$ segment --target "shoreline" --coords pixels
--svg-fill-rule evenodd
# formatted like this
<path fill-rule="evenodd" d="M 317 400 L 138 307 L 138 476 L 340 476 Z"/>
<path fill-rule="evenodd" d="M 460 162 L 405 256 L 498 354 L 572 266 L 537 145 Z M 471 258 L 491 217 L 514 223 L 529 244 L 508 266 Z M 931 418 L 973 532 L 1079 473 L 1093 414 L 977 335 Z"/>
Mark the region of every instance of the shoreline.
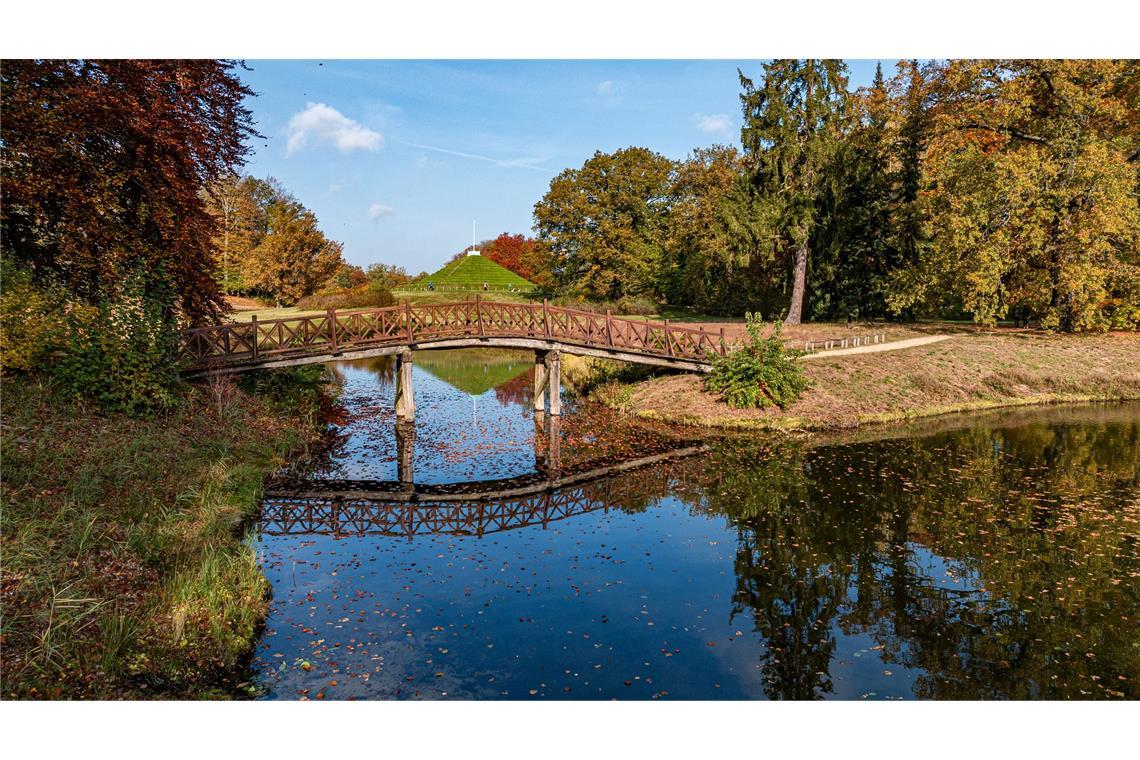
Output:
<path fill-rule="evenodd" d="M 803 366 L 810 385 L 799 399 L 785 408 L 750 409 L 732 408 L 716 395 L 705 390 L 702 378 L 677 374 L 635 379 L 588 365 L 579 371 L 590 399 L 636 418 L 687 427 L 717 430 L 772 432 L 806 432 L 848 430 L 958 413 L 1015 407 L 1140 400 L 1140 334 L 1062 336 L 993 333 L 963 336 L 894 350 L 804 357 Z"/>
<path fill-rule="evenodd" d="M 956 406 L 922 408 L 891 413 L 884 413 L 859 419 L 853 424 L 814 423 L 794 417 L 776 418 L 772 420 L 758 420 L 729 417 L 713 418 L 668 415 L 650 409 L 632 412 L 634 418 L 684 427 L 737 432 L 826 433 L 859 430 L 874 427 L 885 427 L 958 414 L 967 414 L 1018 408 L 1047 407 L 1140 401 L 1140 393 L 1122 396 L 1069 394 L 1047 395 L 1002 401 L 979 401 Z"/>

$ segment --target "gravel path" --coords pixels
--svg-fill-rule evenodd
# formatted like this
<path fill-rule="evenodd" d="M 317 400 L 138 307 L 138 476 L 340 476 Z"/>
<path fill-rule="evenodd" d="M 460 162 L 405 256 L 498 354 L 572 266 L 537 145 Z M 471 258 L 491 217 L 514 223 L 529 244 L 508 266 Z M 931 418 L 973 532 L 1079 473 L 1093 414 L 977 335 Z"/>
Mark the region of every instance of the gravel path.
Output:
<path fill-rule="evenodd" d="M 805 355 L 803 359 L 810 359 L 857 354 L 873 353 L 896 350 L 934 343 L 951 338 L 951 335 L 936 335 L 848 348 L 827 350 Z"/>

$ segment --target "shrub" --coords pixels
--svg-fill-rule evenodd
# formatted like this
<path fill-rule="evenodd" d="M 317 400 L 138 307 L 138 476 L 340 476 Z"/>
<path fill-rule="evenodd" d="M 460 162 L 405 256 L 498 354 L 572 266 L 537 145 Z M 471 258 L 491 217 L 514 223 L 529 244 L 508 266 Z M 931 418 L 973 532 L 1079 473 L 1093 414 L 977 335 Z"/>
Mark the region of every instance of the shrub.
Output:
<path fill-rule="evenodd" d="M 305 404 L 311 405 L 320 399 L 329 381 L 328 373 L 324 365 L 318 364 L 274 369 L 263 369 L 241 375 L 238 382 L 242 389 L 250 393 L 266 398 L 275 403 L 295 407 Z"/>
<path fill-rule="evenodd" d="M 297 302 L 296 307 L 304 310 L 379 308 L 395 305 L 396 299 L 389 290 L 366 284 L 357 287 L 337 292 L 314 294 L 303 298 Z"/>
<path fill-rule="evenodd" d="M 61 390 L 73 396 L 93 401 L 105 409 L 136 415 L 146 414 L 173 406 L 176 398 L 174 390 L 179 380 L 179 368 L 176 360 L 177 334 L 160 299 L 149 299 L 143 295 L 142 283 L 135 283 L 115 301 L 105 300 L 96 306 L 72 305 L 65 318 L 66 324 L 62 344 L 46 368 Z"/>
<path fill-rule="evenodd" d="M 64 335 L 65 296 L 61 288 L 36 286 L 28 270 L 5 257 L 0 262 L 0 369 L 7 371 L 17 370 L 28 372 L 41 369 L 47 364 L 46 357 L 59 347 Z"/>
<path fill-rule="evenodd" d="M 771 335 L 764 337 L 764 324 L 759 315 L 750 314 L 746 315 L 749 343 L 724 356 L 716 355 L 712 357 L 713 369 L 706 379 L 706 389 L 721 395 L 731 407 L 745 408 L 777 406 L 782 409 L 796 400 L 809 385 L 797 358 L 803 353 L 785 348 L 780 335 L 780 323 L 776 322 Z"/>
<path fill-rule="evenodd" d="M 93 401 L 103 408 L 138 415 L 169 407 L 174 403 L 173 390 L 179 379 L 176 357 L 177 337 L 163 294 L 151 292 L 148 298 L 142 278 L 127 284 L 119 295 L 95 305 L 77 299 L 60 285 L 35 282 L 29 270 L 5 259 L 2 263 L 3 288 L 0 294 L 0 362 L 4 369 L 43 373 L 68 396 Z"/>

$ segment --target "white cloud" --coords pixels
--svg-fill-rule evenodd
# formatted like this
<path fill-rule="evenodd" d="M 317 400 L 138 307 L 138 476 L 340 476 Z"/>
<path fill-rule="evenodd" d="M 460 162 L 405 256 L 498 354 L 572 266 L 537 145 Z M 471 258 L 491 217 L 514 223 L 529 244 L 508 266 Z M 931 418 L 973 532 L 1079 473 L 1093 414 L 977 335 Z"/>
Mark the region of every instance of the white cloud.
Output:
<path fill-rule="evenodd" d="M 710 115 L 694 114 L 693 120 L 698 129 L 708 134 L 719 133 L 726 133 L 731 131 L 733 123 L 729 116 L 725 114 L 716 114 Z"/>
<path fill-rule="evenodd" d="M 624 100 L 622 83 L 614 80 L 605 80 L 598 83 L 595 89 L 597 96 L 605 107 L 614 107 L 621 104 Z"/>
<path fill-rule="evenodd" d="M 369 206 L 368 212 L 369 218 L 373 221 L 377 221 L 380 219 L 393 213 L 395 211 L 392 207 L 379 203 L 374 203 Z"/>
<path fill-rule="evenodd" d="M 320 145 L 332 145 L 338 150 L 345 153 L 357 150 L 377 151 L 384 145 L 384 139 L 382 135 L 345 116 L 334 108 L 323 103 L 315 103 L 309 102 L 305 109 L 293 115 L 288 124 L 287 155 L 291 156 L 311 144 Z"/>

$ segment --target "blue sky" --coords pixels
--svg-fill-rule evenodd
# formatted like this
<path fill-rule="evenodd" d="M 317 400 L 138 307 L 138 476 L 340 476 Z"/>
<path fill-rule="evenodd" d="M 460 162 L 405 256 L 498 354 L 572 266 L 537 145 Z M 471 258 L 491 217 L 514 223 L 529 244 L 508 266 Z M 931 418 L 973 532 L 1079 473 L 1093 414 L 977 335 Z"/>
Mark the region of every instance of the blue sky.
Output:
<path fill-rule="evenodd" d="M 694 148 L 717 143 L 739 145 L 740 113 L 737 68 L 756 79 L 761 71 L 760 61 L 304 61 L 248 61 L 241 78 L 258 94 L 250 103 L 261 134 L 245 170 L 259 177 L 275 176 L 318 216 L 325 234 L 344 243 L 345 260 L 365 267 L 376 260 L 405 266 L 411 274 L 434 269 L 470 242 L 472 220 L 476 221 L 480 240 L 505 232 L 530 233 L 533 207 L 560 170 L 581 165 L 596 150 L 610 151 L 633 145 L 647 147 L 677 160 Z M 870 83 L 876 61 L 848 61 L 852 88 Z M 889 77 L 895 61 L 883 60 L 884 71 Z"/>

